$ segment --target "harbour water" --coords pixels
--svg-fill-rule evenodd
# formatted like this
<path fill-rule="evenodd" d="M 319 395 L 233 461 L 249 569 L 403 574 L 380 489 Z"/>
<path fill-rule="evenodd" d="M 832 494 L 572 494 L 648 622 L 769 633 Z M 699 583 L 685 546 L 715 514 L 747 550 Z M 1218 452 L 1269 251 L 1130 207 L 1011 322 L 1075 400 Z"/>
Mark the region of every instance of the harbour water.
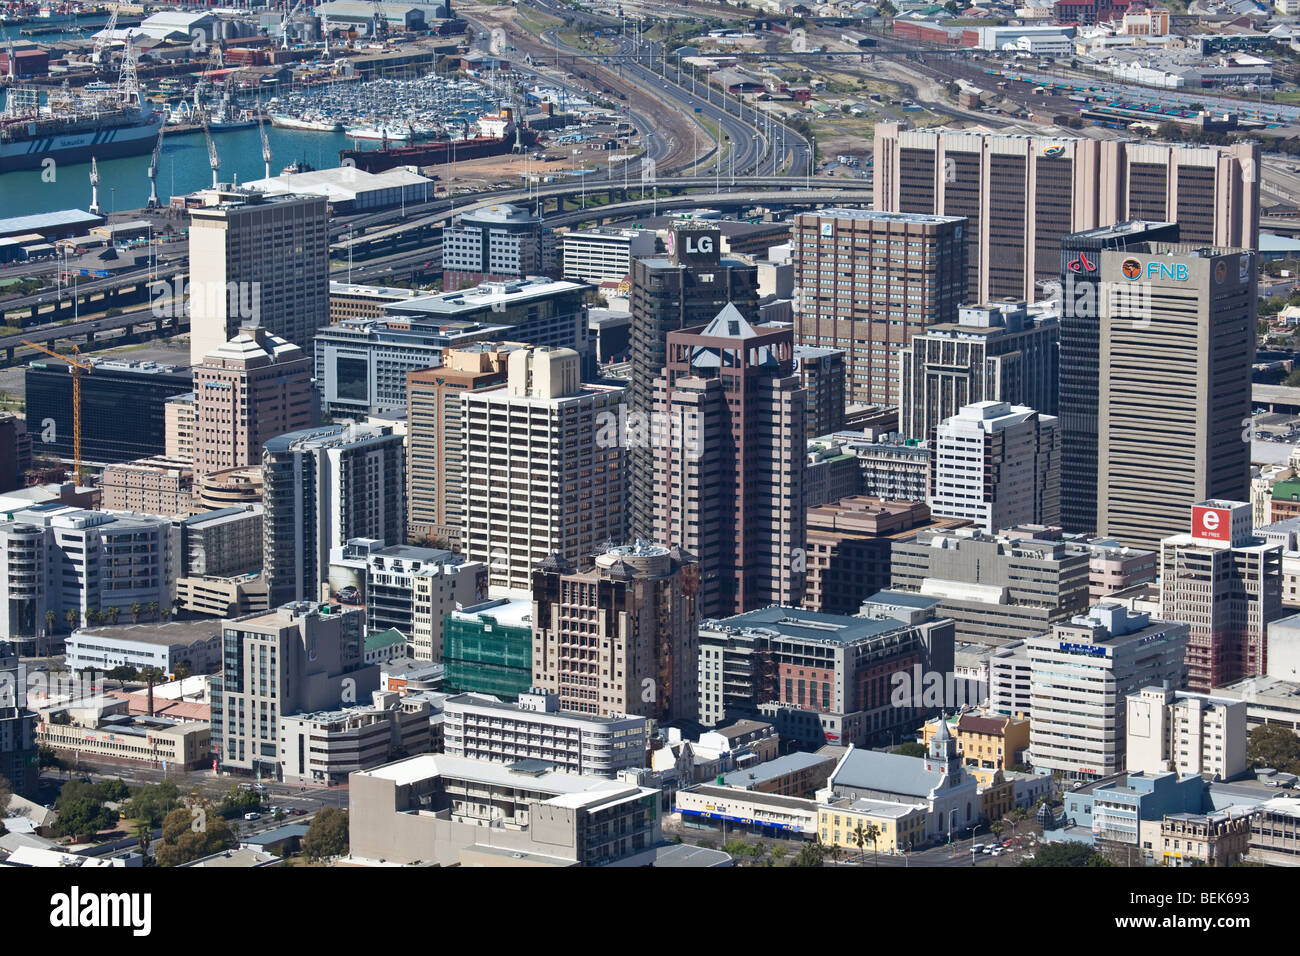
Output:
<path fill-rule="evenodd" d="M 0 218 L 35 214 L 69 208 L 85 209 L 90 202 L 90 162 L 73 165 L 62 165 L 50 171 L 26 170 L 0 174 Z M 160 200 L 166 205 L 171 195 L 183 195 L 208 186 L 212 180 L 205 138 L 201 131 L 174 134 L 168 131 L 164 136 L 157 186 Z M 272 153 L 271 174 L 277 176 L 285 166 L 298 161 L 319 169 L 338 166 L 340 148 L 379 148 L 380 144 L 354 141 L 340 132 L 328 133 L 278 129 L 265 125 Z M 149 198 L 149 154 L 98 162 L 100 204 L 105 212 L 142 208 Z M 221 161 L 220 178 L 222 182 L 256 180 L 265 177 L 260 136 L 256 126 L 246 129 L 217 133 L 213 137 Z"/>

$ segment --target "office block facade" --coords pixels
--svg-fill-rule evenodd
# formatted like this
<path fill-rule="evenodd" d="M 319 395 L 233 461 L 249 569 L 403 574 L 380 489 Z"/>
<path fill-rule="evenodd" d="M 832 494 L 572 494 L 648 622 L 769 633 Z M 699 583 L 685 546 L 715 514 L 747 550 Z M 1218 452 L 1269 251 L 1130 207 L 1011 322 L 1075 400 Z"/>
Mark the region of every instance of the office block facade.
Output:
<path fill-rule="evenodd" d="M 1245 701 L 1175 690 L 1171 687 L 1147 687 L 1127 697 L 1126 738 L 1126 770 L 1156 773 L 1172 770 L 1182 775 L 1190 774 L 1205 775 L 1222 780 L 1230 780 L 1242 774 L 1247 768 L 1247 706 Z"/>
<path fill-rule="evenodd" d="M 798 605 L 804 592 L 803 550 L 806 546 L 803 479 L 806 441 L 806 397 L 792 366 L 793 337 L 788 329 L 751 325 L 729 304 L 705 327 L 668 334 L 668 356 L 662 375 L 655 380 L 655 412 L 666 425 L 653 447 L 654 540 L 682 547 L 699 559 L 701 579 L 700 612 L 707 616 L 722 616 L 773 604 Z"/>
<path fill-rule="evenodd" d="M 498 281 L 537 275 L 549 275 L 555 271 L 555 244 L 553 234 L 544 224 L 543 218 L 520 206 L 500 204 L 458 215 L 443 231 L 443 289 L 452 291 L 484 281 Z"/>
<path fill-rule="evenodd" d="M 932 325 L 955 322 L 965 291 L 965 224 L 962 217 L 902 214 L 856 209 L 828 208 L 796 215 L 793 244 L 797 294 L 795 312 L 796 339 L 800 345 L 836 348 L 845 350 L 848 399 L 857 404 L 891 404 L 896 400 L 900 353 L 909 347 L 912 337 Z"/>
<path fill-rule="evenodd" d="M 1061 239 L 1068 234 L 1131 220 L 1177 221 L 1182 241 L 1251 248 L 1258 244 L 1260 146 L 1253 143 L 1203 147 L 1129 141 L 933 129 L 905 130 L 895 123 L 881 123 L 875 128 L 874 209 L 892 212 L 967 217 L 967 300 L 982 302 L 1006 296 L 1036 300 L 1036 282 L 1057 276 Z"/>
<path fill-rule="evenodd" d="M 444 688 L 449 694 L 469 693 L 490 695 L 507 701 L 515 700 L 533 686 L 532 657 L 532 600 L 510 600 L 498 598 L 449 612 L 444 618 L 443 661 L 445 665 Z"/>
<path fill-rule="evenodd" d="M 1009 301 L 981 306 L 962 306 L 957 323 L 932 326 L 912 338 L 910 346 L 900 352 L 899 393 L 899 430 L 906 439 L 930 440 L 933 428 L 965 406 L 989 400 L 1027 407 L 1045 415 L 1057 415 L 1058 329 L 1056 315 L 1041 311 L 1029 312 L 1023 301 Z"/>
<path fill-rule="evenodd" d="M 235 337 L 242 323 L 255 320 L 277 336 L 310 352 L 313 335 L 329 322 L 329 235 L 327 202 L 324 196 L 267 196 L 252 190 L 205 190 L 198 194 L 200 204 L 189 208 L 189 290 L 191 333 L 191 365 L 200 366 L 207 355 Z"/>
<path fill-rule="evenodd" d="M 487 598 L 487 567 L 479 562 L 468 562 L 445 550 L 396 545 L 370 552 L 366 558 L 365 608 L 367 634 L 394 629 L 406 639 L 410 656 L 417 661 L 441 661 L 443 657 L 443 624 L 446 614 L 463 606 L 475 605 Z"/>
<path fill-rule="evenodd" d="M 328 577 L 330 550 L 360 536 L 395 542 L 405 541 L 404 454 L 402 438 L 387 427 L 351 424 L 327 426 L 290 433 L 268 441 L 263 451 L 264 570 L 273 606 L 289 601 L 315 598 Z"/>
<path fill-rule="evenodd" d="M 631 373 L 626 400 L 629 415 L 648 423 L 655 409 L 654 383 L 667 365 L 667 333 L 707 324 L 729 303 L 752 322 L 758 317 L 758 267 L 737 258 L 721 255 L 721 230 L 703 221 L 685 221 L 672 224 L 667 256 L 634 259 L 631 276 Z M 655 487 L 651 448 L 641 445 L 628 448 L 628 495 L 626 537 L 653 537 Z"/>
<path fill-rule="evenodd" d="M 1251 370 L 1255 354 L 1256 296 L 1255 256 L 1246 250 L 1148 242 L 1125 250 L 1101 252 L 1101 318 L 1098 462 L 1098 531 L 1132 546 L 1155 549 L 1161 539 L 1183 531 L 1191 504 L 1208 499 L 1249 501 L 1250 444 L 1242 434 L 1252 415 Z"/>
<path fill-rule="evenodd" d="M 596 556 L 594 566 L 583 572 L 553 556 L 542 563 L 533 573 L 533 687 L 556 696 L 562 709 L 590 715 L 631 714 L 663 720 L 693 719 L 698 712 L 698 633 L 701 569 L 692 556 L 678 549 L 641 543 L 611 548 Z"/>

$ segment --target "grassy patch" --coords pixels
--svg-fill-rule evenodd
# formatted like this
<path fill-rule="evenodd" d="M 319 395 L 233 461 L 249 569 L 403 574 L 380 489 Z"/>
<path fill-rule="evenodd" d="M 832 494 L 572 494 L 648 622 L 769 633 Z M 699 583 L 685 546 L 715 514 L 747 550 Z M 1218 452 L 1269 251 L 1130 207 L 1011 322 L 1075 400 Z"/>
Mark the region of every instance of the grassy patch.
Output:
<path fill-rule="evenodd" d="M 520 23 L 527 31 L 539 36 L 544 32 L 565 24 L 562 19 L 536 9 L 526 4 L 519 4 L 517 8 L 516 22 Z"/>

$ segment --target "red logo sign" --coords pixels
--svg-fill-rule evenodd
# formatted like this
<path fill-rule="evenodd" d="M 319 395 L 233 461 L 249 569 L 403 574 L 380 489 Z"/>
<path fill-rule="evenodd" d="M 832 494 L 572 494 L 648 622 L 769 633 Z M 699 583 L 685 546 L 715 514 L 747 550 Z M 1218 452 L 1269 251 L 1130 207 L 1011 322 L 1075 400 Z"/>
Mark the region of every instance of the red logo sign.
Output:
<path fill-rule="evenodd" d="M 1080 252 L 1076 258 L 1067 264 L 1067 268 L 1070 272 L 1078 274 L 1086 272 L 1090 273 L 1096 271 L 1096 265 L 1088 260 L 1084 252 Z"/>
<path fill-rule="evenodd" d="M 1202 507 L 1194 507 L 1192 516 L 1193 534 L 1197 537 L 1215 540 L 1230 540 L 1230 533 L 1231 513 L 1227 510 Z"/>

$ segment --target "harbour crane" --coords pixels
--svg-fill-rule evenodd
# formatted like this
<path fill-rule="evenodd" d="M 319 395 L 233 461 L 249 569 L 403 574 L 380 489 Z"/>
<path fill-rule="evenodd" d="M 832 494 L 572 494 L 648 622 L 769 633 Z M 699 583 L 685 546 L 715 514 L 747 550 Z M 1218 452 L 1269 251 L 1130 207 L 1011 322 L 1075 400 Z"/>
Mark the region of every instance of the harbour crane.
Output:
<path fill-rule="evenodd" d="M 106 65 L 103 62 L 104 54 L 111 40 L 111 36 L 116 28 L 119 11 L 119 4 L 114 3 L 111 8 L 109 18 L 103 29 L 96 37 L 91 57 L 93 65 L 97 68 L 102 68 Z"/>
<path fill-rule="evenodd" d="M 272 154 L 267 133 L 266 132 L 263 115 L 259 112 L 258 119 L 258 127 L 261 141 L 262 151 L 262 157 L 264 161 L 265 171 L 265 178 L 269 180 L 271 177 L 271 166 Z"/>
<path fill-rule="evenodd" d="M 158 198 L 156 187 L 156 182 L 162 148 L 164 132 L 166 124 L 160 122 L 158 135 L 150 162 L 147 170 L 147 174 L 150 182 L 150 194 L 146 208 L 151 209 L 161 208 L 161 204 Z"/>
<path fill-rule="evenodd" d="M 374 34 L 376 38 L 387 35 L 389 31 L 389 26 L 383 4 L 382 0 L 372 0 L 372 4 L 374 11 Z"/>
<path fill-rule="evenodd" d="M 94 366 L 84 361 L 76 345 L 73 346 L 74 357 L 63 355 L 39 343 L 23 340 L 22 344 L 68 363 L 73 381 L 73 454 L 74 471 L 78 484 L 85 485 L 85 477 L 81 457 L 82 441 L 81 419 L 82 413 L 81 382 L 81 374 L 93 370 Z"/>
<path fill-rule="evenodd" d="M 220 158 L 210 128 L 208 115 L 206 111 L 202 115 L 202 123 L 207 145 L 210 166 L 212 171 L 212 187 L 215 191 L 219 186 L 219 180 Z"/>
<path fill-rule="evenodd" d="M 100 215 L 100 207 L 98 199 L 98 187 L 100 180 L 97 164 L 97 158 L 93 156 L 89 176 L 89 180 L 92 187 L 92 192 L 91 203 L 88 210 L 92 215 Z"/>
<path fill-rule="evenodd" d="M 292 10 L 289 10 L 289 2 L 286 0 L 285 7 L 287 11 L 282 22 L 281 35 L 281 43 L 282 49 L 289 50 L 289 38 L 290 26 L 293 22 L 293 18 L 299 13 L 303 5 L 303 0 L 299 0 L 293 5 Z"/>

